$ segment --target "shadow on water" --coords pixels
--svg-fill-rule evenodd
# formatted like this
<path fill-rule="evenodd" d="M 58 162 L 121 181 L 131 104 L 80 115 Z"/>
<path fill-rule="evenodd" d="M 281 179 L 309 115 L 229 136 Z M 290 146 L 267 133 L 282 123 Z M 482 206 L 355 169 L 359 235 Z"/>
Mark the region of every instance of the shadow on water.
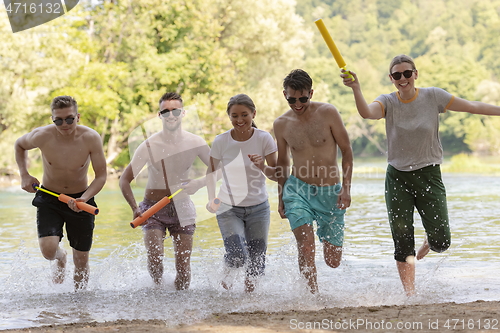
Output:
<path fill-rule="evenodd" d="M 97 218 L 94 243 L 91 253 L 91 273 L 88 290 L 77 293 L 73 292 L 70 261 L 65 282 L 61 285 L 51 284 L 51 264 L 42 258 L 38 248 L 35 220 L 37 211 L 30 205 L 33 196 L 16 187 L 0 188 L 0 213 L 4 220 L 0 233 L 0 285 L 0 329 L 28 327 L 56 324 L 123 319 L 161 319 L 169 326 L 182 323 L 189 324 L 215 313 L 255 311 L 318 310 L 327 307 L 368 306 L 416 303 L 459 302 L 500 299 L 500 268 L 498 256 L 500 243 L 500 219 L 496 211 L 500 197 L 500 178 L 483 176 L 452 175 L 444 174 L 444 180 L 448 193 L 448 199 L 453 238 L 451 248 L 443 254 L 431 254 L 417 264 L 417 288 L 420 294 L 410 300 L 404 296 L 392 256 L 393 247 L 385 209 L 383 174 L 353 180 L 352 198 L 353 204 L 347 213 L 343 262 L 338 269 L 328 268 L 323 262 L 322 251 L 317 251 L 318 279 L 321 294 L 312 296 L 298 273 L 296 244 L 287 221 L 280 218 L 276 210 L 276 187 L 270 183 L 272 219 L 269 241 L 266 274 L 260 281 L 255 294 L 246 294 L 243 290 L 243 271 L 237 271 L 234 277 L 234 290 L 227 291 L 221 287 L 223 246 L 215 218 L 205 210 L 206 193 L 202 190 L 193 197 L 198 213 L 192 260 L 192 282 L 190 290 L 179 292 L 173 288 L 174 266 L 171 239 L 165 240 L 165 280 L 163 286 L 155 287 L 147 272 L 145 251 L 140 230 L 130 228 L 131 210 L 123 199 L 116 182 L 109 182 L 96 199 L 101 210 Z M 417 243 L 424 241 L 420 218 L 416 214 Z M 137 188 L 133 191 L 139 201 L 142 197 L 143 189 Z M 61 244 L 69 251 L 65 237 Z"/>

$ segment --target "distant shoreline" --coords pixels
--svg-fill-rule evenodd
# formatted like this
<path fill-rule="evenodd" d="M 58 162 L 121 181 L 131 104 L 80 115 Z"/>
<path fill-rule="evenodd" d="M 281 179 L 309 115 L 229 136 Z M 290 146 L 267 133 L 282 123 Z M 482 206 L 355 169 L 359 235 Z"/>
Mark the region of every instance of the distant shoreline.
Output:
<path fill-rule="evenodd" d="M 441 168 L 443 173 L 458 174 L 472 174 L 479 175 L 500 176 L 500 157 L 496 156 L 478 157 L 464 153 L 445 158 Z M 360 178 L 378 178 L 385 177 L 387 163 L 385 158 L 363 158 L 359 157 L 354 160 L 353 176 Z M 17 174 L 13 175 L 0 174 L 0 187 L 18 186 L 20 183 L 20 178 Z M 108 180 L 110 181 L 119 179 L 121 172 L 111 169 L 108 171 Z M 41 177 L 41 175 L 34 175 L 37 177 Z"/>

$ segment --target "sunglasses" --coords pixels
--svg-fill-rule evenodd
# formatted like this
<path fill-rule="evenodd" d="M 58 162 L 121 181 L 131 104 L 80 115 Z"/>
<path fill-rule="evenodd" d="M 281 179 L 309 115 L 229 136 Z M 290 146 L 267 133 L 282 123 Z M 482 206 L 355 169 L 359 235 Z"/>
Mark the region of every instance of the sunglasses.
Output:
<path fill-rule="evenodd" d="M 414 74 L 412 73 L 416 70 L 406 70 L 403 72 L 394 72 L 390 74 L 394 80 L 398 80 L 401 79 L 402 75 L 406 78 L 408 79 L 409 78 Z"/>
<path fill-rule="evenodd" d="M 292 105 L 296 103 L 297 99 L 297 98 L 293 97 L 288 97 L 290 98 L 286 98 L 287 102 Z M 311 97 L 304 96 L 306 97 L 301 97 L 299 98 L 298 99 L 301 103 L 306 103 L 309 99 Z"/>
<path fill-rule="evenodd" d="M 173 116 L 177 117 L 182 113 L 183 109 L 181 108 L 176 108 L 171 110 L 165 109 L 160 111 L 161 116 L 165 118 L 168 118 L 171 112 L 173 115 Z"/>
<path fill-rule="evenodd" d="M 56 126 L 61 126 L 65 120 L 66 124 L 71 125 L 74 121 L 75 117 L 69 117 L 65 119 L 57 119 L 53 120 L 53 121 Z"/>

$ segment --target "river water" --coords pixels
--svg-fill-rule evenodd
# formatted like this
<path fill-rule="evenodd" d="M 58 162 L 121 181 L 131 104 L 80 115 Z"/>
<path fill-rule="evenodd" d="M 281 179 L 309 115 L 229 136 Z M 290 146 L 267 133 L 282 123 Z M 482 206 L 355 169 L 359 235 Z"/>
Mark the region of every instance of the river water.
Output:
<path fill-rule="evenodd" d="M 223 246 L 215 219 L 204 209 L 206 194 L 202 189 L 193 198 L 199 210 L 192 257 L 192 285 L 188 291 L 176 291 L 173 286 L 174 270 L 171 239 L 165 240 L 165 281 L 163 286 L 155 287 L 146 270 L 146 257 L 140 229 L 130 229 L 131 211 L 122 197 L 117 182 L 109 182 L 96 199 L 101 210 L 96 220 L 95 237 L 90 259 L 91 273 L 87 290 L 74 293 L 72 281 L 72 263 L 69 255 L 66 281 L 61 285 L 51 284 L 51 264 L 42 257 L 39 251 L 36 230 L 36 210 L 31 204 L 33 195 L 22 191 L 18 186 L 0 188 L 0 215 L 2 219 L 0 236 L 0 330 L 47 325 L 95 321 L 100 322 L 122 319 L 163 319 L 166 325 L 189 324 L 200 320 L 214 313 L 257 311 L 312 310 L 328 307 L 366 306 L 451 302 L 459 303 L 480 300 L 500 300 L 500 218 L 498 213 L 500 198 L 500 177 L 457 174 L 444 174 L 453 236 L 451 249 L 441 254 L 432 253 L 416 264 L 418 296 L 408 299 L 404 295 L 392 255 L 393 249 L 384 201 L 384 174 L 375 172 L 353 178 L 352 207 L 347 211 L 343 262 L 339 268 L 331 269 L 324 264 L 321 251 L 317 251 L 319 294 L 314 296 L 308 292 L 298 272 L 296 244 L 287 222 L 281 219 L 276 211 L 276 188 L 272 183 L 269 187 L 272 211 L 272 224 L 270 234 L 266 274 L 261 280 L 255 293 L 247 295 L 243 290 L 243 273 L 237 271 L 234 290 L 227 291 L 221 287 Z M 416 215 L 416 233 L 418 247 L 423 240 L 423 231 L 420 220 Z M 143 189 L 137 187 L 134 192 L 138 200 L 142 198 Z M 65 237 L 62 242 L 64 248 L 71 253 Z"/>

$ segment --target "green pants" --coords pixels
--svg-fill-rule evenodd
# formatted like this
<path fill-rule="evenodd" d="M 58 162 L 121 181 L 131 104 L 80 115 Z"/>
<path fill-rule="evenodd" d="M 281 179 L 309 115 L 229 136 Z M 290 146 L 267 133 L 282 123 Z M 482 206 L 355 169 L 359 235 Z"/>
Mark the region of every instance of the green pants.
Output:
<path fill-rule="evenodd" d="M 418 170 L 405 172 L 400 171 L 389 165 L 387 169 L 385 185 L 386 195 L 386 203 L 395 249 L 394 256 L 395 260 L 402 262 L 406 261 L 406 257 L 411 255 L 415 256 L 414 223 L 413 213 L 416 207 L 422 219 L 423 226 L 426 232 L 431 251 L 442 252 L 449 248 L 451 241 L 445 188 L 442 179 L 439 165 L 428 166 Z"/>

